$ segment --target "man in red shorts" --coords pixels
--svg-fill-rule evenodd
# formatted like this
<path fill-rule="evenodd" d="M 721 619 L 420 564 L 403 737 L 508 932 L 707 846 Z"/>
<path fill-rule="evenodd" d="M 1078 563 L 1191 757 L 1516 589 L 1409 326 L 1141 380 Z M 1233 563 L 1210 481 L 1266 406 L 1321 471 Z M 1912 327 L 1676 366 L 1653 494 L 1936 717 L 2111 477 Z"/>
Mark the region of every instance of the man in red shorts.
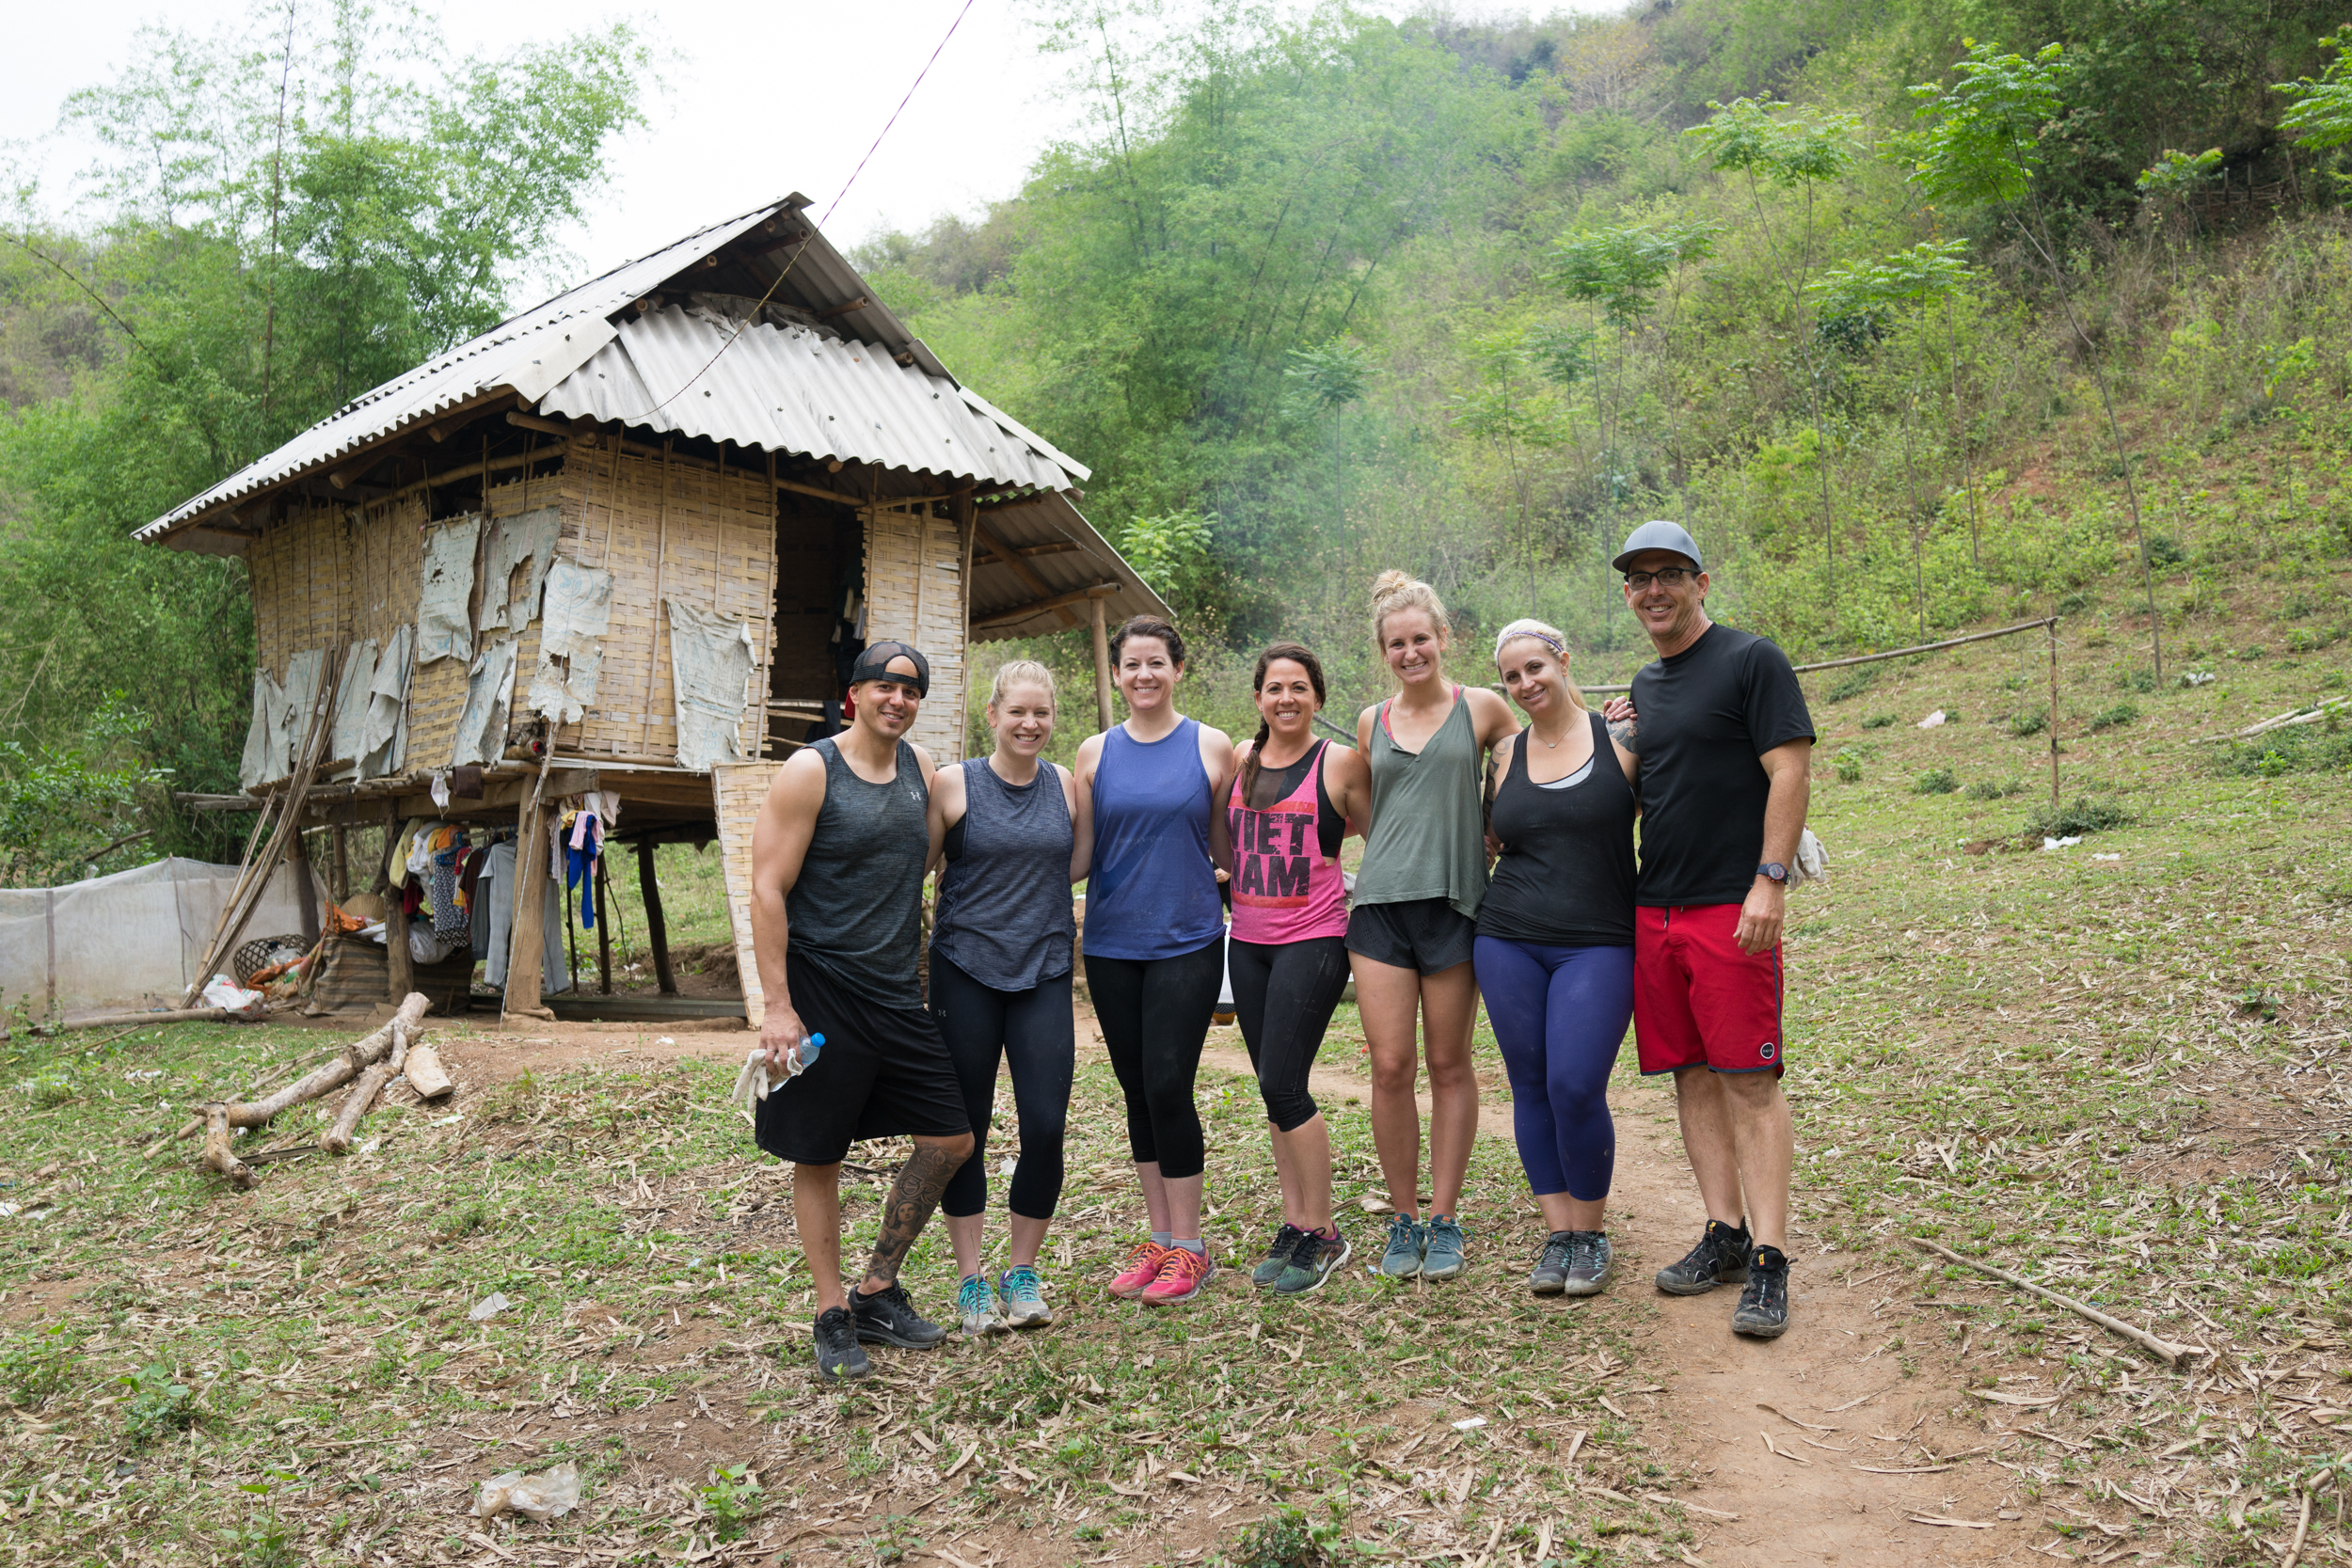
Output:
<path fill-rule="evenodd" d="M 1695 541 L 1677 523 L 1651 520 L 1636 528 L 1612 563 L 1624 574 L 1626 600 L 1661 656 L 1633 677 L 1642 808 L 1641 854 L 1636 891 L 1634 1018 L 1641 1071 L 1675 1073 L 1680 1130 L 1709 1219 L 1695 1249 L 1656 1275 L 1660 1290 L 1686 1296 L 1745 1281 L 1731 1324 L 1736 1332 L 1774 1338 L 1788 1327 L 1787 1214 L 1794 1145 L 1790 1112 L 1778 1082 L 1784 1067 L 1781 942 L 1788 865 L 1794 862 L 1807 807 L 1813 725 L 1790 662 L 1771 641 L 1710 622 L 1704 605 L 1708 583 Z"/>

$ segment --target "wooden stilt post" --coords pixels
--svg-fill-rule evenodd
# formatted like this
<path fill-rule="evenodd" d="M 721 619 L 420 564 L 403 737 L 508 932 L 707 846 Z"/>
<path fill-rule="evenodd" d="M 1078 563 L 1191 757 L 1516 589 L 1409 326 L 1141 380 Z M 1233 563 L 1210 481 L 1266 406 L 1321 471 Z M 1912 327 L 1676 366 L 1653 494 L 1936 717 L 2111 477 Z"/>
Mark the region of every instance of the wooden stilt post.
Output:
<path fill-rule="evenodd" d="M 606 857 L 600 853 L 593 863 L 594 889 L 593 894 L 598 941 L 599 992 L 610 995 L 612 990 L 612 962 L 610 900 L 608 895 L 609 879 L 606 873 Z"/>
<path fill-rule="evenodd" d="M 338 821 L 330 829 L 332 852 L 330 891 L 339 905 L 350 897 L 349 876 L 348 837 L 347 828 L 343 822 Z"/>
<path fill-rule="evenodd" d="M 1098 732 L 1106 732 L 1113 723 L 1112 685 L 1104 598 L 1091 596 L 1089 601 L 1098 713 Z"/>
<path fill-rule="evenodd" d="M 507 983 L 502 997 L 501 1017 L 516 1012 L 542 1015 L 545 902 L 549 881 L 549 847 L 543 792 L 556 749 L 559 730 L 551 725 L 544 736 L 545 749 L 540 772 L 519 809 L 513 917 Z"/>
<path fill-rule="evenodd" d="M 316 944 L 322 927 L 315 883 L 305 846 L 305 835 L 297 823 L 294 831 L 287 835 L 284 858 L 288 873 L 294 879 L 303 941 L 306 948 Z"/>
<path fill-rule="evenodd" d="M 386 915 L 385 919 L 388 955 L 388 1000 L 400 1004 L 414 991 L 413 959 L 407 938 L 409 922 L 401 909 L 407 875 L 405 863 L 391 858 L 401 830 L 395 800 L 388 798 L 385 802 L 385 825 L 387 865 Z"/>
<path fill-rule="evenodd" d="M 666 926 L 655 869 L 655 843 L 644 837 L 636 844 L 642 901 L 645 914 L 648 941 L 656 972 L 660 993 L 665 995 L 678 994 L 666 938 Z"/>
<path fill-rule="evenodd" d="M 2056 632 L 2058 618 L 2054 616 L 2045 621 L 2048 648 L 2050 705 L 2048 724 L 2052 803 L 2054 812 L 2060 809 L 2058 723 L 2058 644 Z"/>

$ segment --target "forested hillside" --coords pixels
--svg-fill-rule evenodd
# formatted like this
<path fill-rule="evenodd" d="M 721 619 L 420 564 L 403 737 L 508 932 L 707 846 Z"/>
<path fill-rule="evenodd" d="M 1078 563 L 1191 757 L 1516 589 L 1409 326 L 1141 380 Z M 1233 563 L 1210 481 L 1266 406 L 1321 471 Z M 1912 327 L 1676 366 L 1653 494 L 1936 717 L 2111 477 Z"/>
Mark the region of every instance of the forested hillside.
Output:
<path fill-rule="evenodd" d="M 1891 646 L 1994 616 L 2100 616 L 2169 681 L 2218 598 L 2260 588 L 2301 649 L 2340 640 L 2352 501 L 2341 489 L 2352 313 L 2344 209 L 2352 87 L 2328 9 L 2313 4 L 1697 0 L 1505 25 L 1213 4 L 1184 9 L 1063 3 L 1043 15 L 1047 67 L 1084 108 L 1082 136 L 1043 155 L 1009 200 L 862 247 L 871 280 L 956 371 L 1096 469 L 1085 510 L 1179 605 L 1202 646 L 1200 703 L 1237 721 L 1233 657 L 1279 632 L 1327 649 L 1346 697 L 1376 690 L 1360 610 L 1374 572 L 1397 564 L 1437 581 L 1470 635 L 1532 610 L 1570 630 L 1587 680 L 1622 679 L 1639 657 L 1604 560 L 1632 520 L 1683 518 L 1709 551 L 1720 612 L 1805 652 Z M 103 219 L 9 223 L 0 248 L 0 844 L 24 873 L 145 825 L 174 845 L 195 831 L 155 804 L 162 783 L 217 788 L 233 773 L 251 655 L 239 565 L 130 546 L 127 531 L 378 380 L 537 296 L 548 237 L 596 193 L 603 139 L 635 121 L 647 58 L 628 33 L 578 36 L 509 62 L 459 60 L 424 92 L 390 88 L 380 23 L 344 4 L 316 39 L 254 34 L 241 50 L 157 34 L 141 68 L 66 105 L 114 150 Z M 1085 649 L 1069 638 L 1035 650 L 1077 673 Z"/>

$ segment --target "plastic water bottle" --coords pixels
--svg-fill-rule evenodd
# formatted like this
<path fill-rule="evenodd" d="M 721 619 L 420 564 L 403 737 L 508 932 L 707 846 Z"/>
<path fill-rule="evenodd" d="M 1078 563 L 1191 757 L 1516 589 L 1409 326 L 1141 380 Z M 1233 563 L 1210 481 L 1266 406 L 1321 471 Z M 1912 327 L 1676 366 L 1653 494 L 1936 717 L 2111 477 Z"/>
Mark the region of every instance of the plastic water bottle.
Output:
<path fill-rule="evenodd" d="M 795 1054 L 797 1063 L 787 1076 L 787 1082 L 806 1069 L 818 1055 L 825 1041 L 825 1037 L 821 1032 L 807 1036 Z"/>

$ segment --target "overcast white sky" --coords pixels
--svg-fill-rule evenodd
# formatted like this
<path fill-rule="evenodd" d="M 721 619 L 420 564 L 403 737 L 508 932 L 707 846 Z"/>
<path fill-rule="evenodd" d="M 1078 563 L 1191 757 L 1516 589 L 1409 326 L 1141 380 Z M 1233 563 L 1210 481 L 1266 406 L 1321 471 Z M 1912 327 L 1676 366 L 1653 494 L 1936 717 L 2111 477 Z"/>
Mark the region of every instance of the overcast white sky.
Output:
<path fill-rule="evenodd" d="M 586 231 L 569 238 L 582 277 L 594 275 L 716 220 L 798 188 L 823 209 L 833 200 L 962 6 L 964 0 L 890 0 L 866 5 L 668 0 L 658 8 L 555 8 L 512 0 L 421 0 L 454 49 L 492 54 L 621 15 L 646 25 L 674 56 L 662 71 L 668 90 L 650 105 L 653 124 L 615 150 L 613 185 L 598 199 Z M 826 228 L 845 246 L 890 226 L 916 230 L 943 212 L 967 213 L 1016 190 L 1032 157 L 1070 126 L 1067 112 L 1049 93 L 1060 66 L 1036 53 L 1037 35 L 1015 0 L 976 0 L 924 84 Z M 246 0 L 73 0 L 14 9 L 0 59 L 0 143 L 17 165 L 40 172 L 44 210 L 64 213 L 92 150 L 56 135 L 57 109 L 72 90 L 109 79 L 128 55 L 139 23 L 167 17 L 174 27 L 203 34 L 246 13 Z M 1457 15 L 1513 14 L 1528 7 L 1456 0 Z M 1536 10 L 1605 8 L 1570 0 Z M 1411 8 L 1401 0 L 1371 8 L 1397 15 Z"/>

